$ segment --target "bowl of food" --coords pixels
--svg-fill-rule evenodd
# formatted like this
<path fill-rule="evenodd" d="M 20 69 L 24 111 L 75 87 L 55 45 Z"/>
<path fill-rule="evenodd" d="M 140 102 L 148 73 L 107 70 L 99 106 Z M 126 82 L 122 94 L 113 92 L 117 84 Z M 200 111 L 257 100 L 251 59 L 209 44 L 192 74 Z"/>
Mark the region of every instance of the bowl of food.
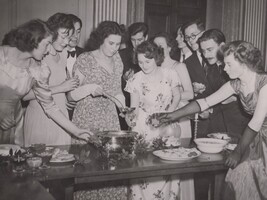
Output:
<path fill-rule="evenodd" d="M 137 134 L 137 132 L 129 131 L 124 131 L 120 130 L 122 131 L 107 131 L 99 132 L 96 134 L 99 138 L 101 142 L 103 147 L 110 153 L 121 153 L 123 150 L 128 152 L 131 153 L 134 149 L 135 138 Z"/>
<path fill-rule="evenodd" d="M 211 133 L 207 135 L 208 137 L 218 139 L 230 141 L 231 139 L 231 137 L 225 132 L 218 132 L 216 133 Z"/>
<path fill-rule="evenodd" d="M 220 153 L 224 148 L 228 142 L 229 141 L 219 139 L 211 138 L 198 138 L 193 141 L 196 143 L 198 149 L 203 152 L 206 153 Z"/>
<path fill-rule="evenodd" d="M 28 158 L 27 161 L 28 166 L 32 168 L 39 168 L 41 166 L 42 162 L 42 158 L 40 157 L 30 157 L 32 158 Z"/>

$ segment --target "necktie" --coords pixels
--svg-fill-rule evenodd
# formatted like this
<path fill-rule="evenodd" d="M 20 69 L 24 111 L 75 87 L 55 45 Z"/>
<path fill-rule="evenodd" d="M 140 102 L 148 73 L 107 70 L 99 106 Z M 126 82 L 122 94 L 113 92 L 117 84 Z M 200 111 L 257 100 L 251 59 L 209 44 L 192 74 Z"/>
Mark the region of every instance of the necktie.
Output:
<path fill-rule="evenodd" d="M 76 51 L 67 51 L 68 55 L 67 56 L 68 59 L 71 55 L 71 57 L 75 57 Z"/>

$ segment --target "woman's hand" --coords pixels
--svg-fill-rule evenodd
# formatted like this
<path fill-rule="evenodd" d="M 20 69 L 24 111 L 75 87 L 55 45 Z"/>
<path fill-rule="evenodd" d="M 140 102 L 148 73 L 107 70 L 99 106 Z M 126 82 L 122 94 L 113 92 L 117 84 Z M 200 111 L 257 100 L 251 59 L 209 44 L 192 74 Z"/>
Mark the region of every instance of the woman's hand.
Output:
<path fill-rule="evenodd" d="M 94 135 L 95 134 L 90 131 L 85 129 L 80 129 L 80 133 L 77 134 L 79 135 L 76 135 L 77 138 L 86 142 L 92 143 L 96 145 L 96 146 L 100 146 L 101 144 L 101 142 L 98 137 Z"/>
<path fill-rule="evenodd" d="M 165 125 L 169 125 L 168 124 L 176 121 L 180 118 L 177 118 L 174 112 L 170 112 L 172 113 L 155 113 L 150 116 L 149 122 L 152 126 L 157 127 Z"/>
<path fill-rule="evenodd" d="M 128 126 L 132 128 L 132 127 L 136 126 L 136 117 L 137 119 L 135 111 L 131 111 L 133 112 L 126 112 L 125 115 L 125 120 Z"/>
<path fill-rule="evenodd" d="M 241 154 L 237 151 L 236 150 L 234 151 L 230 154 L 226 160 L 225 164 L 227 164 L 225 165 L 233 169 L 240 163 L 241 159 Z"/>
<path fill-rule="evenodd" d="M 104 95 L 103 94 L 103 90 L 101 86 L 96 84 L 91 84 L 87 86 L 91 89 L 88 90 L 91 90 L 91 95 L 95 97 L 96 96 Z"/>
<path fill-rule="evenodd" d="M 66 80 L 60 84 L 60 90 L 62 93 L 74 90 L 76 88 L 79 86 L 79 79 L 76 77 L 72 78 L 71 78 L 67 80 Z"/>
<path fill-rule="evenodd" d="M 13 115 L 9 115 L 11 116 L 7 116 L 3 119 L 2 120 L 0 123 L 0 128 L 3 130 L 7 130 L 15 126 L 16 124 L 16 122 Z"/>

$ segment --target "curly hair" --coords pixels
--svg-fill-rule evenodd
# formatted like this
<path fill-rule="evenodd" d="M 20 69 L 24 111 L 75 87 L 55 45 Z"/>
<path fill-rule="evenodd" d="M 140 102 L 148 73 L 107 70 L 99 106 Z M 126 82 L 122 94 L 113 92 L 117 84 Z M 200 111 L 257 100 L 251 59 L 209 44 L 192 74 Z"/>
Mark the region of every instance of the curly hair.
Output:
<path fill-rule="evenodd" d="M 138 57 L 137 59 L 138 54 L 144 54 L 145 57 L 149 59 L 154 59 L 158 67 L 159 66 L 160 66 L 164 60 L 164 50 L 160 47 L 157 46 L 154 42 L 150 41 L 145 41 L 138 45 L 134 53 L 134 58 L 133 56 L 134 62 L 136 65 L 138 62 Z"/>
<path fill-rule="evenodd" d="M 263 60 L 261 53 L 259 49 L 253 46 L 254 45 L 250 43 L 245 41 L 238 40 L 229 43 L 221 47 L 220 51 L 223 53 L 224 57 L 229 56 L 227 55 L 233 54 L 234 58 L 239 62 L 242 64 L 244 64 L 252 71 L 254 71 L 258 73 L 264 73 Z"/>
<path fill-rule="evenodd" d="M 178 49 L 178 45 L 177 42 L 169 33 L 165 32 L 159 32 L 161 33 L 157 33 L 155 36 L 154 35 L 152 39 L 154 42 L 155 38 L 161 37 L 165 39 L 167 46 L 171 48 L 170 53 L 169 53 L 171 58 L 174 58 L 176 53 L 177 53 Z"/>
<path fill-rule="evenodd" d="M 5 35 L 3 40 L 2 41 L 2 45 L 7 45 L 12 47 L 16 47 L 18 49 L 23 52 L 31 52 L 36 48 L 37 48 L 39 43 L 45 38 L 53 34 L 44 21 L 37 19 L 36 19 L 25 23 L 12 30 Z"/>
<path fill-rule="evenodd" d="M 57 13 L 48 18 L 47 22 L 46 22 L 50 30 L 54 33 L 53 36 L 53 40 L 56 40 L 58 36 L 58 32 L 59 28 L 63 28 L 68 30 L 68 33 L 70 30 L 74 30 L 74 25 L 72 17 L 70 15 L 63 13 Z"/>
<path fill-rule="evenodd" d="M 110 35 L 118 35 L 123 37 L 124 32 L 120 25 L 116 22 L 112 21 L 102 21 L 95 30 L 91 32 L 90 36 L 85 47 L 86 50 L 90 51 L 98 49 L 104 42 L 105 39 Z"/>

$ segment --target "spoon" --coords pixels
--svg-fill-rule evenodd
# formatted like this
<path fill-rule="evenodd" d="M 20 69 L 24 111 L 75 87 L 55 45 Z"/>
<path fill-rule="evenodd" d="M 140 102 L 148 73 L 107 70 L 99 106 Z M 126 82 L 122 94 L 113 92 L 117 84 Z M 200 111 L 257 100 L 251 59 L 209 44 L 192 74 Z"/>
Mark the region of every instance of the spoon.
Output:
<path fill-rule="evenodd" d="M 130 113 L 136 109 L 134 108 L 125 107 L 121 101 L 117 98 L 112 95 L 109 94 L 105 92 L 103 92 L 103 95 L 110 99 L 112 101 L 116 104 L 116 102 L 120 104 L 121 107 L 119 108 L 120 112 L 125 114 L 126 113 Z"/>

